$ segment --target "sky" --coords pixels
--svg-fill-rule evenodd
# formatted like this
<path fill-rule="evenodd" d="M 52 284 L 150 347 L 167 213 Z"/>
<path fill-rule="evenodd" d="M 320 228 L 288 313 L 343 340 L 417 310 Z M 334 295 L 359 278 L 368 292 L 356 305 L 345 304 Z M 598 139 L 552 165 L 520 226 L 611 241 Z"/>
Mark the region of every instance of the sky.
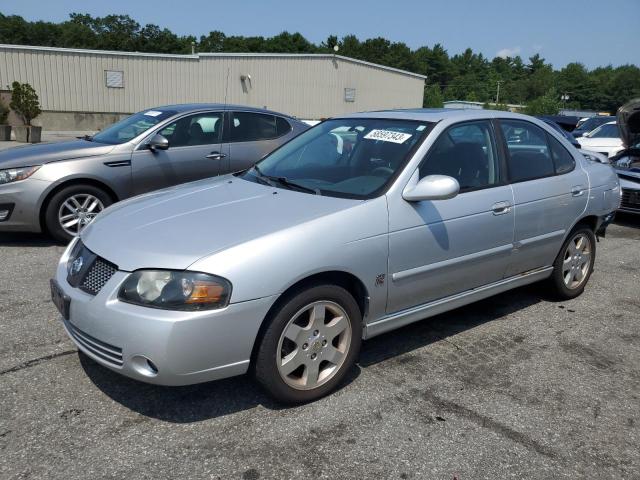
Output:
<path fill-rule="evenodd" d="M 193 34 L 197 37 L 217 29 L 228 35 L 269 36 L 285 31 L 299 32 L 312 42 L 319 43 L 332 34 L 339 36 L 354 34 L 361 39 L 382 36 L 392 41 L 403 41 L 413 49 L 425 45 L 442 44 L 451 54 L 460 53 L 468 47 L 489 57 L 520 54 L 524 59 L 538 53 L 558 68 L 576 60 L 591 68 L 608 65 L 640 64 L 640 0 L 396 0 L 390 1 L 368 0 L 181 0 L 111 0 L 107 2 L 67 0 L 0 0 L 0 12 L 5 15 L 16 14 L 28 20 L 65 21 L 71 12 L 86 13 L 96 16 L 111 14 L 128 14 L 141 24 L 154 23 L 182 35 Z"/>

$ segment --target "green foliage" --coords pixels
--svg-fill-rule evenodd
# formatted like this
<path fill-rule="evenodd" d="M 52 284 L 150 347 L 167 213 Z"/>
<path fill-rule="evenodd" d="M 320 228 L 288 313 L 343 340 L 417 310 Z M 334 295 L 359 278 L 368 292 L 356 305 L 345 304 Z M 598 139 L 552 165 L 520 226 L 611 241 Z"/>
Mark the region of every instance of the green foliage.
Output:
<path fill-rule="evenodd" d="M 561 107 L 561 103 L 559 95 L 555 89 L 551 87 L 545 94 L 530 101 L 526 107 L 525 112 L 530 115 L 557 115 Z"/>
<path fill-rule="evenodd" d="M 16 113 L 22 117 L 25 125 L 31 126 L 31 121 L 41 113 L 38 95 L 30 84 L 26 83 L 22 84 L 16 81 L 12 83 L 11 93 L 12 97 L 10 106 Z"/>
<path fill-rule="evenodd" d="M 0 100 L 0 125 L 5 125 L 7 121 L 7 120 L 10 110 L 4 103 L 4 102 Z"/>
<path fill-rule="evenodd" d="M 486 102 L 483 106 L 483 109 L 488 110 L 509 111 L 510 111 L 510 109 L 507 104 L 503 103 L 498 103 L 498 104 Z"/>
<path fill-rule="evenodd" d="M 442 108 L 444 100 L 440 87 L 437 85 L 431 85 L 425 88 L 423 107 L 428 108 Z"/>
<path fill-rule="evenodd" d="M 441 100 L 473 100 L 483 102 L 495 102 L 497 95 L 497 86 L 500 81 L 500 102 L 516 104 L 527 104 L 534 108 L 555 109 L 547 94 L 553 88 L 558 95 L 568 95 L 567 107 L 613 112 L 625 102 L 640 95 L 640 69 L 637 65 L 609 66 L 589 70 L 581 63 L 571 63 L 557 71 L 537 53 L 526 61 L 519 56 L 489 59 L 469 48 L 461 53 L 450 55 L 442 45 L 425 46 L 412 50 L 403 42 L 393 42 L 381 37 L 359 40 L 354 34 L 340 38 L 332 34 L 316 46 L 299 33 L 283 32 L 272 37 L 252 36 L 228 36 L 218 30 L 199 37 L 179 35 L 153 24 L 141 25 L 128 15 L 107 15 L 103 17 L 94 17 L 88 14 L 72 13 L 69 20 L 59 23 L 25 21 L 21 16 L 0 14 L 0 43 L 130 51 L 186 54 L 191 52 L 192 41 L 199 52 L 223 52 L 334 53 L 333 46 L 339 46 L 338 54 L 427 75 L 428 85 L 439 87 L 441 99 L 431 87 L 425 89 L 425 105 L 439 104 Z"/>

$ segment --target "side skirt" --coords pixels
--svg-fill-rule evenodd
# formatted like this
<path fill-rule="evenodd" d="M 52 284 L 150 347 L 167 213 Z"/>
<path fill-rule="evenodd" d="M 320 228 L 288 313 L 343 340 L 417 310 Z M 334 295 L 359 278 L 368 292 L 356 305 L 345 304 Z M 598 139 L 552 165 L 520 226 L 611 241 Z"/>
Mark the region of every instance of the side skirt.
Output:
<path fill-rule="evenodd" d="M 545 267 L 533 270 L 489 284 L 414 307 L 386 315 L 366 325 L 363 334 L 364 340 L 420 320 L 428 318 L 459 307 L 484 299 L 505 291 L 536 282 L 548 278 L 551 274 L 554 267 Z"/>

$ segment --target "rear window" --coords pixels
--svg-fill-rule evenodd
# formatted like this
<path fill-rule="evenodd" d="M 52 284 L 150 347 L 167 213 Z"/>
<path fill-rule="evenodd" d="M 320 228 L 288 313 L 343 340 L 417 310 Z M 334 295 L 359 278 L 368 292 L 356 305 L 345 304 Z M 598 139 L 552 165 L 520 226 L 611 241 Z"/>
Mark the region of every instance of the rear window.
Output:
<path fill-rule="evenodd" d="M 281 117 L 276 117 L 276 124 L 277 136 L 281 136 L 286 134 L 290 132 L 292 128 L 288 121 L 285 119 Z"/>
<path fill-rule="evenodd" d="M 548 136 L 553 160 L 554 162 L 556 173 L 559 174 L 567 173 L 571 171 L 575 168 L 575 161 L 573 157 L 561 143 L 551 136 Z"/>
<path fill-rule="evenodd" d="M 230 133 L 230 142 L 237 142 L 259 141 L 277 138 L 289 132 L 292 128 L 285 119 L 269 114 L 246 112 L 234 112 L 232 117 Z"/>
<path fill-rule="evenodd" d="M 555 167 L 554 162 L 550 154 L 547 142 L 547 134 L 539 127 L 531 123 L 523 121 L 501 120 L 500 122 L 504 137 L 507 141 L 507 145 L 509 156 L 509 177 L 512 182 L 520 182 L 555 175 Z"/>

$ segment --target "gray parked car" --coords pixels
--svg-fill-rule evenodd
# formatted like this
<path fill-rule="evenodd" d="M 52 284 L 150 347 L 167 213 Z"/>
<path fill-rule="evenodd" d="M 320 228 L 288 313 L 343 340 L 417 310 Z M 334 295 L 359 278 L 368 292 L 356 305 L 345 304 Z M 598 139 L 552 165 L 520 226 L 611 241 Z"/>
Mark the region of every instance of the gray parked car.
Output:
<path fill-rule="evenodd" d="M 64 328 L 81 351 L 105 367 L 139 380 L 166 385 L 192 384 L 245 373 L 250 367 L 264 387 L 278 399 L 288 402 L 310 401 L 334 390 L 357 359 L 361 340 L 522 285 L 546 279 L 562 299 L 581 294 L 593 269 L 597 234 L 603 233 L 620 201 L 619 182 L 611 166 L 586 160 L 568 141 L 543 122 L 527 116 L 494 111 L 410 110 L 363 113 L 328 120 L 301 134 L 243 173 L 200 181 L 126 200 L 102 212 L 64 252 L 51 285 L 53 299 L 62 314 Z"/>
<path fill-rule="evenodd" d="M 186 104 L 160 107 L 137 113 L 90 137 L 66 142 L 17 147 L 0 153 L 0 231 L 48 231 L 59 240 L 67 241 L 78 234 L 103 208 L 124 198 L 173 185 L 245 169 L 282 144 L 307 129 L 307 125 L 283 114 L 248 107 L 214 104 Z"/>

